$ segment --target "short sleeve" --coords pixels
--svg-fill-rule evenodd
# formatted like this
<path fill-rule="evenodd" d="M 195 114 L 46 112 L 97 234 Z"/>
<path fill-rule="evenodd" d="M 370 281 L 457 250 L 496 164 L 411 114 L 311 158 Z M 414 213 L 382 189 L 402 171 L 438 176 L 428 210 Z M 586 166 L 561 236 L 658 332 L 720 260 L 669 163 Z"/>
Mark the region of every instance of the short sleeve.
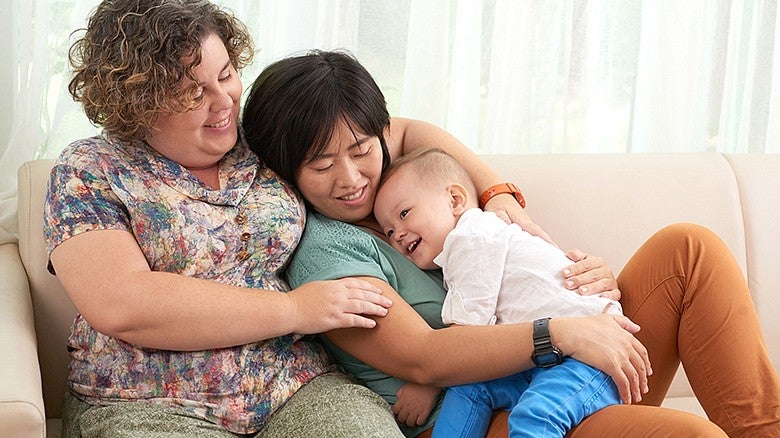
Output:
<path fill-rule="evenodd" d="M 44 208 L 43 226 L 49 254 L 61 243 L 71 237 L 86 231 L 108 229 L 130 230 L 130 220 L 126 208 L 113 191 L 111 186 L 98 166 L 90 166 L 88 160 L 76 160 L 77 164 L 86 165 L 76 165 L 59 160 L 54 166 L 50 176 Z"/>
<path fill-rule="evenodd" d="M 356 276 L 371 276 L 392 284 L 392 274 L 383 270 L 383 256 L 380 252 L 375 241 L 370 235 L 353 225 L 328 218 L 317 213 L 309 213 L 302 239 L 286 272 L 288 282 L 293 289 L 310 281 L 337 279 Z"/>

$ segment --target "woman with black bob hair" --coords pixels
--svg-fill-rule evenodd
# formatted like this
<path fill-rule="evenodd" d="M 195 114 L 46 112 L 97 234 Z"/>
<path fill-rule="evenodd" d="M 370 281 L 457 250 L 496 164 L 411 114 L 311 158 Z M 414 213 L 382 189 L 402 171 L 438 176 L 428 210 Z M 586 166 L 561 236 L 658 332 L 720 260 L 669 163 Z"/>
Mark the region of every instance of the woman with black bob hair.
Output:
<path fill-rule="evenodd" d="M 394 304 L 373 329 L 350 328 L 328 331 L 319 337 L 342 366 L 393 405 L 404 382 L 442 387 L 498 378 L 532 368 L 532 323 L 486 326 L 457 326 L 442 330 L 441 307 L 445 292 L 436 271 L 421 271 L 383 240 L 383 235 L 371 213 L 379 179 L 388 162 L 419 147 L 438 147 L 450 153 L 465 167 L 480 193 L 503 181 L 462 144 L 442 130 L 424 122 L 389 117 L 381 91 L 365 68 L 348 53 L 315 51 L 276 62 L 265 69 L 254 82 L 244 108 L 242 124 L 248 145 L 271 169 L 298 188 L 309 208 L 304 234 L 285 275 L 293 288 L 311 281 L 355 277 L 377 285 Z M 569 436 L 726 436 L 780 436 L 780 413 L 777 404 L 764 402 L 780 398 L 780 382 L 767 355 L 753 305 L 740 270 L 724 243 L 710 231 L 697 225 L 681 224 L 664 228 L 649 239 L 628 262 L 618 281 L 601 258 L 575 250 L 569 251 L 571 289 L 589 288 L 589 292 L 620 300 L 626 316 L 604 314 L 582 318 L 554 318 L 548 322 L 553 341 L 562 352 L 609 374 L 618 386 L 624 404 L 603 409 L 587 418 Z M 690 380 L 712 422 L 691 414 L 660 407 L 681 357 L 691 361 L 685 366 Z M 549 240 L 508 193 L 490 198 L 483 208 L 507 214 L 510 220 Z M 393 409 L 406 436 L 428 435 L 438 412 L 434 405 L 428 418 L 407 418 L 406 413 Z M 488 436 L 506 435 L 506 424 L 500 420 L 493 423 Z M 745 354 L 735 354 L 733 339 L 741 333 L 738 349 Z M 656 299 L 660 294 L 678 304 L 671 306 Z M 692 341 L 693 336 L 709 340 L 706 347 Z M 683 275 L 689 282 L 670 281 Z M 724 377 L 712 383 L 712 375 Z"/>

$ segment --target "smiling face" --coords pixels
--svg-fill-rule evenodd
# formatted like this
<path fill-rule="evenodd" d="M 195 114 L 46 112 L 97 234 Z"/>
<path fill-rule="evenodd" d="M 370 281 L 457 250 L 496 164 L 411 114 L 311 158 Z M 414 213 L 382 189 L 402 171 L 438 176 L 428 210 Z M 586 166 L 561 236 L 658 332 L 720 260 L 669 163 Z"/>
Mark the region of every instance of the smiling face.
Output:
<path fill-rule="evenodd" d="M 376 197 L 374 213 L 389 243 L 409 260 L 422 269 L 435 269 L 439 267 L 432 260 L 443 250 L 444 242 L 448 234 L 455 226 L 462 210 L 462 200 L 452 191 L 461 189 L 440 179 L 429 178 L 423 181 L 412 166 L 403 166 L 386 179 Z"/>
<path fill-rule="evenodd" d="M 316 210 L 329 217 L 346 222 L 356 222 L 365 218 L 371 214 L 378 184 L 382 169 L 382 148 L 378 137 L 368 135 L 352 130 L 346 122 L 340 120 L 323 152 L 318 157 L 308 157 L 298 170 L 296 176 L 297 185 L 301 193 Z"/>
<path fill-rule="evenodd" d="M 201 52 L 201 63 L 193 69 L 198 82 L 198 88 L 196 99 L 200 102 L 200 106 L 185 113 L 162 115 L 155 120 L 153 132 L 147 137 L 147 143 L 159 153 L 190 169 L 206 168 L 214 165 L 235 145 L 238 137 L 237 126 L 242 85 L 224 44 L 218 36 L 212 33 L 203 40 Z"/>

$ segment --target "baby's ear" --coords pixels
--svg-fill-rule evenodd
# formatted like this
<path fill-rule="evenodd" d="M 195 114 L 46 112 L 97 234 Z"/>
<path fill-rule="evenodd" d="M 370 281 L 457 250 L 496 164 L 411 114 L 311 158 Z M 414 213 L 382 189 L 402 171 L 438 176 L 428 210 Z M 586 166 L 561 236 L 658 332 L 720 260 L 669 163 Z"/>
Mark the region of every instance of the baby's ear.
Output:
<path fill-rule="evenodd" d="M 456 183 L 452 183 L 447 189 L 449 193 L 451 206 L 452 211 L 455 216 L 459 216 L 468 208 L 469 198 L 468 191 L 461 185 Z"/>

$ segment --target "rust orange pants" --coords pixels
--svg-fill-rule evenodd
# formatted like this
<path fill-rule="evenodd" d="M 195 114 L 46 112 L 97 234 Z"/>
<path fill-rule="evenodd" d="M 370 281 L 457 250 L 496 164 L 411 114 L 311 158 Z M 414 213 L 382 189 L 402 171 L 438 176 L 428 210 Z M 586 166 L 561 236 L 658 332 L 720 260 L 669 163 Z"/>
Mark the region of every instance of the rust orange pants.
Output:
<path fill-rule="evenodd" d="M 618 276 L 624 314 L 642 327 L 637 337 L 648 350 L 654 373 L 649 379 L 650 390 L 639 405 L 621 405 L 608 407 L 590 416 L 567 435 L 571 437 L 679 437 L 683 436 L 780 437 L 780 380 L 768 356 L 756 312 L 743 275 L 728 247 L 715 234 L 700 226 L 689 224 L 676 224 L 660 230 L 640 248 Z M 683 412 L 658 407 L 666 394 L 681 360 L 698 399 L 711 421 Z M 503 437 L 507 435 L 506 412 L 494 415 L 488 437 Z"/>

